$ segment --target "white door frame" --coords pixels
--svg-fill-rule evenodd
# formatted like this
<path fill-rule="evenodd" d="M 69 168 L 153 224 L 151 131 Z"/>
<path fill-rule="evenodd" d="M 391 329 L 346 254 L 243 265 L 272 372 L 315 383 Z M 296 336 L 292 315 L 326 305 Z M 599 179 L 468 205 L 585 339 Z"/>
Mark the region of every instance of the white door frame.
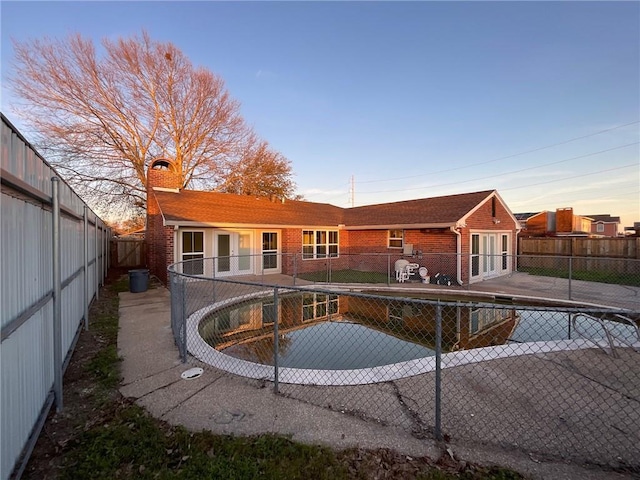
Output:
<path fill-rule="evenodd" d="M 510 251 L 512 232 L 508 231 L 472 231 L 469 238 L 470 242 L 470 247 L 469 278 L 471 283 L 499 276 L 509 272 L 511 270 L 509 261 L 507 261 L 507 268 L 503 269 L 503 256 L 505 253 L 502 248 L 503 235 L 507 235 L 507 250 L 506 255 L 511 255 Z M 473 241 L 474 235 L 478 235 L 477 252 L 473 253 Z M 474 266 L 477 271 L 477 275 L 474 275 Z"/>
<path fill-rule="evenodd" d="M 254 273 L 253 248 L 253 232 L 248 230 L 215 230 L 213 237 L 213 251 L 215 259 L 214 266 L 214 276 L 218 277 L 248 274 Z"/>

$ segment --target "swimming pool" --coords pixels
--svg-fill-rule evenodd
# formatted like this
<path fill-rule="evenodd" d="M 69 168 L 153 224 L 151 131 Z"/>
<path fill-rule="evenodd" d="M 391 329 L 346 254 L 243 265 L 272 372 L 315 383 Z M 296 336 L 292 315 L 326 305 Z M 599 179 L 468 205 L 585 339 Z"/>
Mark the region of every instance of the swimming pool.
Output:
<path fill-rule="evenodd" d="M 198 333 L 206 344 L 227 357 L 254 364 L 270 367 L 275 363 L 274 337 L 275 319 L 278 318 L 278 365 L 284 368 L 341 371 L 373 368 L 420 362 L 425 365 L 430 363 L 435 352 L 435 305 L 392 298 L 362 298 L 343 294 L 313 293 L 296 293 L 282 296 L 277 311 L 271 296 L 257 299 L 258 295 L 211 310 L 197 323 Z M 545 348 L 583 348 L 589 344 L 572 330 L 570 313 L 518 308 L 511 306 L 449 305 L 442 306 L 442 352 L 451 355 L 481 349 L 503 347 L 502 354 L 532 353 Z M 594 339 L 605 338 L 602 329 L 588 320 L 582 320 L 581 332 L 588 332 Z M 613 322 L 613 328 L 620 336 L 633 339 L 632 328 Z"/>
<path fill-rule="evenodd" d="M 338 370 L 367 368 L 398 363 L 433 356 L 435 351 L 418 344 L 410 342 L 356 323 L 342 320 L 315 324 L 302 329 L 294 330 L 279 336 L 279 365 L 283 367 Z M 240 359 L 274 365 L 273 354 L 265 356 L 259 352 L 273 352 L 273 337 L 263 337 L 255 341 L 237 344 L 223 349 L 224 353 Z"/>

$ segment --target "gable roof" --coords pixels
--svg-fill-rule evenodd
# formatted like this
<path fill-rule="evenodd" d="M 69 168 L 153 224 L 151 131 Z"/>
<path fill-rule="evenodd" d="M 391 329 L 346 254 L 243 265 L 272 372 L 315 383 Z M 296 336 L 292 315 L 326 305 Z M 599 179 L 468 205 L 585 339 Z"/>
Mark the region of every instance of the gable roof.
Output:
<path fill-rule="evenodd" d="M 543 212 L 526 212 L 522 213 L 515 213 L 513 214 L 515 218 L 519 221 L 525 221 L 530 218 Z"/>
<path fill-rule="evenodd" d="M 596 215 L 588 215 L 585 217 L 591 218 L 594 222 L 613 223 L 620 223 L 620 217 L 618 216 L 612 216 L 609 214 L 598 214 Z"/>
<path fill-rule="evenodd" d="M 255 226 L 287 226 L 291 227 L 304 226 L 339 226 L 348 229 L 403 228 L 447 228 L 461 221 L 492 195 L 498 193 L 493 190 L 404 201 L 349 208 L 343 208 L 323 203 L 288 200 L 283 201 L 224 193 L 186 190 L 153 189 L 152 194 L 156 197 L 166 225 Z"/>
<path fill-rule="evenodd" d="M 361 228 L 387 226 L 409 226 L 426 228 L 431 227 L 446 227 L 453 226 L 467 215 L 492 194 L 494 190 L 444 196 L 380 204 L 349 208 L 345 212 L 345 224 L 349 227 L 356 227 Z"/>

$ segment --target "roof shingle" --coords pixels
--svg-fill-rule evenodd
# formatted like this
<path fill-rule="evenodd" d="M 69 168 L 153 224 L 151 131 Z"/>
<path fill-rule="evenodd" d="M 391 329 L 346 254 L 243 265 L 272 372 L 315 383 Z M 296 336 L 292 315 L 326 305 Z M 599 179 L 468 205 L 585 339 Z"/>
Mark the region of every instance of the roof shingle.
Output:
<path fill-rule="evenodd" d="M 284 201 L 233 194 L 187 190 L 176 192 L 155 190 L 154 192 L 165 220 L 172 223 L 189 222 L 214 225 L 216 224 L 304 226 L 337 226 L 342 224 L 348 227 L 366 226 L 448 224 L 453 225 L 489 196 L 494 190 L 372 205 L 344 209 L 329 204 L 289 200 Z"/>

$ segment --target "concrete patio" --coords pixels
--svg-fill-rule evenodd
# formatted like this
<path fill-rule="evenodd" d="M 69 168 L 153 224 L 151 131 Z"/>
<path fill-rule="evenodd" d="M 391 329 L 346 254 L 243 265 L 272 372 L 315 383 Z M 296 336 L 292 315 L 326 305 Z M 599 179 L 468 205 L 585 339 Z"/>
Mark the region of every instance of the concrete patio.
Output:
<path fill-rule="evenodd" d="M 280 384 L 280 394 L 274 394 L 271 383 L 244 379 L 202 364 L 190 358 L 187 364 L 181 363 L 170 328 L 170 295 L 164 287 L 156 287 L 142 293 L 121 293 L 118 347 L 122 360 L 122 393 L 162 420 L 196 431 L 205 429 L 220 434 L 249 435 L 278 432 L 300 442 L 326 444 L 338 449 L 353 446 L 365 448 L 391 448 L 407 455 L 437 457 L 442 454 L 441 446 L 432 440 L 434 375 L 425 374 L 381 384 L 346 387 L 321 387 Z M 621 359 L 614 359 L 595 349 L 520 356 L 443 370 L 443 431 L 451 440 L 449 446 L 457 458 L 466 461 L 509 466 L 532 478 L 579 479 L 633 478 L 606 468 L 581 466 L 584 462 L 571 463 L 580 442 L 581 456 L 592 463 L 617 468 L 633 468 L 639 473 L 640 443 L 640 354 L 623 350 Z M 205 366 L 204 375 L 193 379 L 183 380 L 180 374 L 192 366 Z M 525 291 L 533 297 L 547 291 L 548 282 L 529 283 Z M 492 291 L 490 282 L 483 282 L 484 292 L 509 293 L 509 286 L 495 281 Z M 596 300 L 604 298 L 602 292 L 586 292 Z M 630 296 L 637 301 L 636 291 Z M 394 405 L 382 410 L 381 405 Z"/>

